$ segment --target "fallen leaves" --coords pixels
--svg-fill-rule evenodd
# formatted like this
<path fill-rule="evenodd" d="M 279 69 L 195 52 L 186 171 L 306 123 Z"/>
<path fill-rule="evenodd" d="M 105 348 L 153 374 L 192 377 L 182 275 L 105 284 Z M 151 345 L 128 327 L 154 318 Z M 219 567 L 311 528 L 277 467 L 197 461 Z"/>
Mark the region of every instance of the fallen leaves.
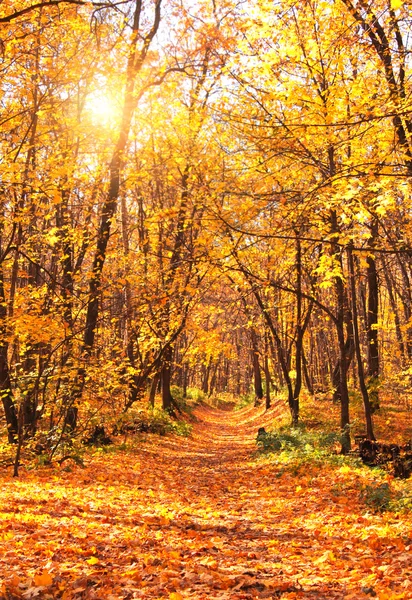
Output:
<path fill-rule="evenodd" d="M 334 600 L 359 600 L 371 598 L 364 590 L 373 590 L 381 600 L 406 600 L 412 597 L 410 557 L 412 546 L 412 525 L 400 515 L 368 513 L 359 501 L 359 490 L 369 472 L 348 467 L 309 467 L 297 474 L 262 459 L 257 462 L 253 455 L 253 441 L 262 418 L 256 411 L 228 414 L 202 407 L 192 438 L 151 438 L 132 453 L 96 454 L 84 469 L 77 465 L 69 473 L 48 469 L 23 473 L 20 481 L 6 478 L 1 489 L 0 552 L 0 599 L 33 598 L 58 598 L 64 600 L 110 600 L 140 598 L 162 600 L 247 599 L 265 598 Z"/>
<path fill-rule="evenodd" d="M 41 574 L 39 575 L 35 575 L 34 578 L 34 585 L 39 587 L 48 586 L 52 584 L 53 580 L 52 576 L 50 574 L 47 570 L 43 570 Z"/>

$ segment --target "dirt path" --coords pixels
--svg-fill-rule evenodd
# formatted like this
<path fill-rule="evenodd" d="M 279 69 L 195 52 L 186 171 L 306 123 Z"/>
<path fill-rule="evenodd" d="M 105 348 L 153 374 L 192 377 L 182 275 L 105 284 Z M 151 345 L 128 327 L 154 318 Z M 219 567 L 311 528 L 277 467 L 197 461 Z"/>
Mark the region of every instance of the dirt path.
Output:
<path fill-rule="evenodd" d="M 0 534 L 0 577 L 4 579 L 2 599 L 12 600 L 16 598 L 115 599 L 149 598 L 179 600 L 287 598 L 360 600 L 373 597 L 385 600 L 412 598 L 412 587 L 405 586 L 404 581 L 412 578 L 410 559 L 412 531 L 401 518 L 361 513 L 358 502 L 359 490 L 356 473 L 349 474 L 346 467 L 338 468 L 333 481 L 319 469 L 297 474 L 264 461 L 256 462 L 254 441 L 258 427 L 275 417 L 252 409 L 238 413 L 227 413 L 202 406 L 197 412 L 198 419 L 191 438 L 150 436 L 132 452 L 109 453 L 97 452 L 86 469 L 75 466 L 59 472 L 48 470 L 24 473 L 19 481 L 8 479 L 0 492 L 3 506 Z"/>

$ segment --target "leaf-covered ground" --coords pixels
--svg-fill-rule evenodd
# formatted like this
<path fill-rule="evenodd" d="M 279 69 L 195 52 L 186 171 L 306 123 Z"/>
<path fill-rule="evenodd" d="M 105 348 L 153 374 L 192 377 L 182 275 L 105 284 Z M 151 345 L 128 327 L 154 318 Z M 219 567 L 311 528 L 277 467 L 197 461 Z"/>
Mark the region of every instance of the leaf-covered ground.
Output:
<path fill-rule="evenodd" d="M 191 438 L 148 436 L 129 450 L 97 451 L 87 458 L 85 468 L 66 462 L 60 467 L 21 472 L 20 479 L 12 479 L 10 473 L 3 472 L 0 493 L 1 508 L 0 533 L 0 598 L 124 599 L 147 598 L 178 600 L 187 598 L 210 599 L 300 598 L 305 599 L 412 599 L 412 524 L 409 515 L 391 512 L 373 513 L 365 503 L 361 492 L 376 476 L 367 470 L 344 465 L 309 465 L 296 469 L 256 457 L 254 441 L 258 427 L 274 421 L 275 411 L 264 414 L 262 409 L 248 409 L 238 412 L 224 412 L 204 406 L 197 409 L 197 418 Z"/>

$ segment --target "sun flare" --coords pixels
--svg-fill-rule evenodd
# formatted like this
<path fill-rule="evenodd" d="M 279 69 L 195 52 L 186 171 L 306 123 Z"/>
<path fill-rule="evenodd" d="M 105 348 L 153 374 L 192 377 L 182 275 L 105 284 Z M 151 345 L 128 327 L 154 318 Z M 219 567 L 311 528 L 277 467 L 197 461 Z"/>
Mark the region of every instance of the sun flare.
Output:
<path fill-rule="evenodd" d="M 86 104 L 88 110 L 91 114 L 94 121 L 101 125 L 110 126 L 116 123 L 120 117 L 121 109 L 120 104 L 114 97 L 109 94 L 103 93 L 95 93 L 90 96 Z"/>

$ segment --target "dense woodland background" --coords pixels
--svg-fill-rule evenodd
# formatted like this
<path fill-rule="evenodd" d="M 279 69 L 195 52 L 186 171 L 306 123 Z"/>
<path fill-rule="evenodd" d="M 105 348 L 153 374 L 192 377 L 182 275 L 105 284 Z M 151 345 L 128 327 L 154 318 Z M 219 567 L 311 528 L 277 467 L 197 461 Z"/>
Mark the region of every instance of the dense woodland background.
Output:
<path fill-rule="evenodd" d="M 9 443 L 42 436 L 52 453 L 69 430 L 85 430 L 95 423 L 114 423 L 123 412 L 150 403 L 160 391 L 164 410 L 177 411 L 172 385 L 186 395 L 193 387 L 208 395 L 253 395 L 268 406 L 277 393 L 286 393 L 293 423 L 299 421 L 299 399 L 303 389 L 341 404 L 342 451 L 350 450 L 350 403 L 363 397 L 366 436 L 374 438 L 372 415 L 388 397 L 407 404 L 412 372 L 412 268 L 411 195 L 412 155 L 411 80 L 411 3 L 394 0 L 175 1 L 4 0 L 0 5 L 1 43 L 0 385 L 4 414 L 2 421 Z"/>

